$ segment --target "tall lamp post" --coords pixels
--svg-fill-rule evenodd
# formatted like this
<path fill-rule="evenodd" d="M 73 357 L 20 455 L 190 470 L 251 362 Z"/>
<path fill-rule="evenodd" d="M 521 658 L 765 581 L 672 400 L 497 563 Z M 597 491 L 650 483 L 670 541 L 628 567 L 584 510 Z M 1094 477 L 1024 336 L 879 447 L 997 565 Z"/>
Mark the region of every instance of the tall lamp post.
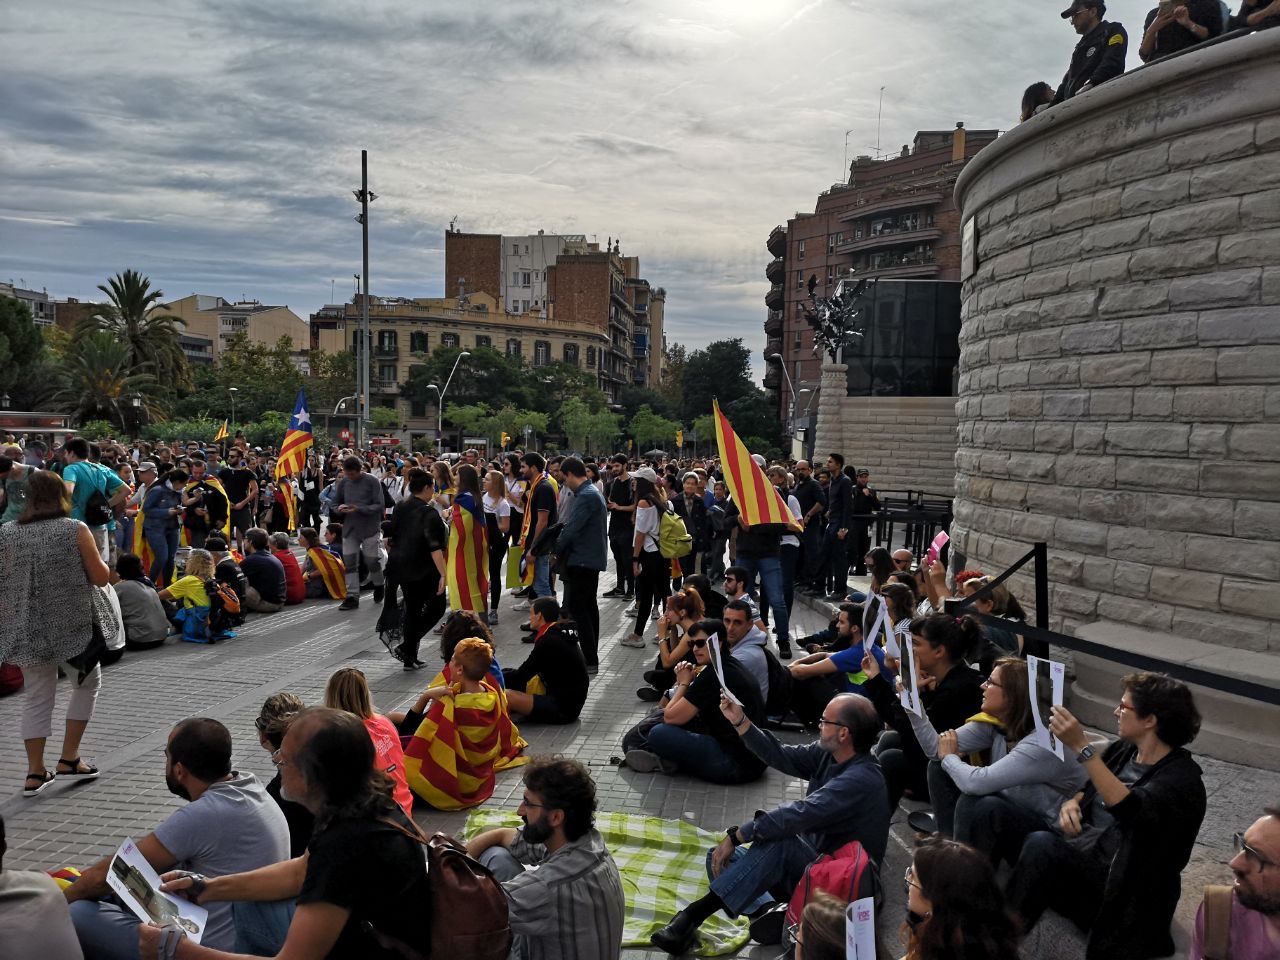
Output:
<path fill-rule="evenodd" d="M 458 355 L 443 389 L 433 383 L 426 388 L 433 390 L 437 393 L 438 423 L 437 433 L 438 447 L 438 455 L 443 453 L 443 402 L 455 373 L 463 358 L 471 356 L 469 351 L 461 351 Z"/>
<path fill-rule="evenodd" d="M 135 433 L 140 433 L 142 413 L 142 399 L 141 395 L 135 392 L 130 399 L 130 406 L 133 412 Z"/>
<path fill-rule="evenodd" d="M 368 221 L 369 204 L 378 197 L 368 189 L 367 150 L 361 150 L 362 185 L 360 190 L 353 191 L 355 198 L 361 205 L 361 213 L 355 218 L 362 226 L 363 272 L 361 278 L 363 289 L 360 327 L 359 384 L 358 394 L 361 398 L 361 406 L 357 422 L 356 444 L 358 449 L 364 449 L 364 427 L 370 416 L 370 395 L 371 391 L 370 372 L 369 271 L 369 246 Z"/>
<path fill-rule="evenodd" d="M 234 438 L 236 431 L 236 420 L 235 407 L 236 395 L 239 389 L 235 387 L 229 387 L 229 391 L 231 402 L 231 428 L 232 438 L 231 443 L 234 443 Z"/>

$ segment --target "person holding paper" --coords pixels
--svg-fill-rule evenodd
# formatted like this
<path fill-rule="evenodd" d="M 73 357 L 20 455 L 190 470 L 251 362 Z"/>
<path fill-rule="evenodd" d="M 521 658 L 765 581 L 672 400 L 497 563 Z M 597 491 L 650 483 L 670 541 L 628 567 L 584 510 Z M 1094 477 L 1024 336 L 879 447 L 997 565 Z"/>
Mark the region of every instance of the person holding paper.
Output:
<path fill-rule="evenodd" d="M 1026 662 L 1013 657 L 998 660 L 990 677 L 983 684 L 982 711 L 959 728 L 938 733 L 926 719 L 909 715 L 917 740 L 930 762 L 928 770 L 929 794 L 939 832 L 969 845 L 988 855 L 997 868 L 1001 861 L 1016 862 L 1027 835 L 1056 825 L 1063 802 L 1082 789 L 1088 777 L 1075 759 L 1064 760 L 1036 742 Z M 969 764 L 964 757 L 979 753 L 989 757 L 985 765 Z"/>
<path fill-rule="evenodd" d="M 720 699 L 719 712 L 747 747 L 763 763 L 783 773 L 808 780 L 805 797 L 766 811 L 759 811 L 748 821 L 728 827 L 725 839 L 708 853 L 709 893 L 689 905 L 649 938 L 653 944 L 673 955 L 688 952 L 697 942 L 697 928 L 719 909 L 732 916 L 747 915 L 762 921 L 765 916 L 781 919 L 771 908 L 775 900 L 787 901 L 807 866 L 821 854 L 833 852 L 852 841 L 859 841 L 873 860 L 882 862 L 887 845 L 890 813 L 884 779 L 871 751 L 881 723 L 868 699 L 842 693 L 829 703 L 822 714 L 819 741 L 805 745 L 781 745 L 773 735 L 757 727 L 748 713 L 726 696 Z M 751 932 L 756 939 L 780 942 L 780 927 L 775 939 L 766 935 L 763 921 Z"/>
<path fill-rule="evenodd" d="M 791 709 L 802 722 L 809 726 L 815 726 L 827 703 L 838 693 L 861 693 L 867 677 L 860 664 L 868 651 L 861 629 L 863 608 L 861 604 L 847 603 L 840 606 L 836 624 L 838 651 L 812 653 L 789 666 L 793 682 L 791 689 Z M 880 670 L 884 670 L 884 648 L 872 642 L 869 649 Z"/>

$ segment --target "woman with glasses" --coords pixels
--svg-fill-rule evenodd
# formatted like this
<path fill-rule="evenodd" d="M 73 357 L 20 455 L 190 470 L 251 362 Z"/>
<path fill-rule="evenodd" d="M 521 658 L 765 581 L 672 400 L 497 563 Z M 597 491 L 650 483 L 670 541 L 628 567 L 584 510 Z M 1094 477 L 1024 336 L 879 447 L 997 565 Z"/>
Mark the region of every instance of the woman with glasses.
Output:
<path fill-rule="evenodd" d="M 279 692 L 268 696 L 254 722 L 261 746 L 269 755 L 273 755 L 279 750 L 285 734 L 294 717 L 306 707 L 296 695 L 285 692 Z M 276 767 L 274 778 L 264 788 L 284 813 L 289 830 L 291 858 L 300 856 L 306 851 L 314 826 L 314 816 L 302 805 L 284 798 L 282 794 L 281 771 Z"/>
<path fill-rule="evenodd" d="M 805 906 L 799 923 L 789 927 L 786 932 L 786 943 L 791 946 L 793 960 L 846 960 L 846 923 L 845 912 L 846 904 L 826 891 L 817 890 Z"/>
<path fill-rule="evenodd" d="M 1053 707 L 1050 729 L 1090 777 L 1085 789 L 1062 805 L 1059 832 L 1037 832 L 1027 838 L 1008 885 L 1010 900 L 1029 931 L 1049 907 L 1090 931 L 1087 957 L 1122 957 L 1133 960 L 1167 956 L 1175 950 L 1169 927 L 1181 894 L 1180 874 L 1186 866 L 1206 810 L 1206 795 L 1201 770 L 1186 747 L 1199 732 L 1200 716 L 1188 687 L 1162 674 L 1142 673 L 1125 676 L 1116 716 L 1119 739 L 1100 751 L 1094 749 L 1079 722 L 1064 707 Z"/>
<path fill-rule="evenodd" d="M 923 841 L 916 850 L 904 878 L 907 895 L 907 916 L 899 934 L 907 946 L 906 960 L 1018 960 L 1018 927 L 1016 917 L 1007 909 L 992 867 L 985 857 L 970 847 L 952 840 L 936 838 Z"/>

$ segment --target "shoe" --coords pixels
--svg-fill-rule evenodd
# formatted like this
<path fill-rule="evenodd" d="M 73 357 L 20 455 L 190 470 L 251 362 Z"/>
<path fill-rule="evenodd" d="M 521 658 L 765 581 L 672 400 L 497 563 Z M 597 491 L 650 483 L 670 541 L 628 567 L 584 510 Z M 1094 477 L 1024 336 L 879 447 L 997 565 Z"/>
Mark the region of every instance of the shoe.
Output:
<path fill-rule="evenodd" d="M 373 601 L 376 605 L 383 601 L 385 594 L 385 584 L 376 584 L 373 588 Z"/>
<path fill-rule="evenodd" d="M 824 599 L 830 602 L 847 602 L 847 594 L 834 592 L 825 596 Z"/>
<path fill-rule="evenodd" d="M 627 647 L 643 649 L 647 646 L 643 638 L 635 634 L 631 634 L 619 641 L 620 644 Z"/>
<path fill-rule="evenodd" d="M 791 660 L 793 655 L 791 647 L 788 643 L 779 643 L 779 655 L 782 660 Z"/>
<path fill-rule="evenodd" d="M 100 775 L 99 769 L 91 764 L 82 761 L 80 756 L 72 760 L 59 759 L 58 767 L 66 766 L 71 769 L 66 773 L 59 769 L 56 774 L 58 780 L 71 780 L 76 781 L 97 779 Z"/>
<path fill-rule="evenodd" d="M 356 597 L 347 597 L 340 605 L 338 608 L 341 611 L 351 611 L 359 609 L 359 599 Z"/>
<path fill-rule="evenodd" d="M 650 620 L 655 621 L 659 619 L 659 610 L 656 604 L 650 612 Z"/>
<path fill-rule="evenodd" d="M 498 612 L 494 610 L 488 613 L 486 619 L 487 624 L 491 626 L 496 626 L 499 622 Z"/>
<path fill-rule="evenodd" d="M 623 592 L 616 587 L 600 595 L 603 598 L 610 598 L 608 599 L 623 597 Z"/>
<path fill-rule="evenodd" d="M 646 684 L 656 688 L 663 684 L 663 679 L 655 669 L 645 670 L 642 676 Z"/>
<path fill-rule="evenodd" d="M 586 668 L 588 675 L 593 676 L 598 675 L 599 671 L 599 663 L 595 664 L 588 664 Z"/>
<path fill-rule="evenodd" d="M 651 934 L 650 942 L 669 954 L 677 956 L 689 953 L 698 945 L 697 930 L 691 923 L 682 910 L 668 924 Z"/>
<path fill-rule="evenodd" d="M 642 701 L 652 703 L 659 701 L 661 699 L 662 693 L 653 687 L 643 687 L 636 690 L 636 694 L 637 698 Z"/>
<path fill-rule="evenodd" d="M 519 612 L 527 611 L 530 609 L 531 603 L 528 599 L 521 599 L 514 603 L 512 609 Z"/>
<path fill-rule="evenodd" d="M 418 660 L 411 661 L 404 661 L 403 672 L 410 672 L 420 670 L 426 666 L 425 662 Z"/>
<path fill-rule="evenodd" d="M 661 772 L 667 774 L 676 772 L 676 766 L 670 762 L 649 751 L 641 749 L 634 749 L 626 752 L 625 757 L 626 766 L 636 772 L 643 773 Z"/>
<path fill-rule="evenodd" d="M 637 614 L 638 610 L 637 604 L 633 602 L 624 612 L 624 618 L 632 618 Z"/>
<path fill-rule="evenodd" d="M 519 625 L 519 629 L 523 632 L 533 632 L 533 627 L 529 622 L 525 621 Z"/>
<path fill-rule="evenodd" d="M 787 904 L 783 903 L 776 903 L 755 915 L 749 925 L 750 936 L 753 941 L 766 945 L 778 945 L 782 943 Z"/>
<path fill-rule="evenodd" d="M 440 623 L 435 627 L 433 632 L 436 634 L 443 634 L 444 629 L 446 621 L 442 619 Z"/>
<path fill-rule="evenodd" d="M 519 587 L 508 590 L 508 595 L 515 597 L 519 597 L 523 595 L 525 591 L 525 587 Z"/>
<path fill-rule="evenodd" d="M 910 829 L 919 834 L 931 835 L 937 832 L 937 826 L 935 818 L 929 811 L 919 810 L 910 813 L 907 818 L 907 822 Z"/>
<path fill-rule="evenodd" d="M 634 601 L 635 597 L 634 595 L 634 591 L 627 591 L 622 594 L 622 599 L 629 601 Z"/>
<path fill-rule="evenodd" d="M 24 784 L 23 797 L 36 797 L 55 781 L 55 774 L 51 771 L 47 771 L 43 774 L 31 774 L 27 776 Z M 38 784 L 34 787 L 30 786 L 34 781 Z"/>

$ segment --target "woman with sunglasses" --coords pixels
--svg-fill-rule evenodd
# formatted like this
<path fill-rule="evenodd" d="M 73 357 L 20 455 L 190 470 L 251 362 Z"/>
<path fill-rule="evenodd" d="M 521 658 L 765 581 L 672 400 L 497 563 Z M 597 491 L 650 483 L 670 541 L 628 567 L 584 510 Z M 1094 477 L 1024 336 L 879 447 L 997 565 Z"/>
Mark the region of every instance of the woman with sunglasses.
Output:
<path fill-rule="evenodd" d="M 942 837 L 922 841 L 917 848 L 904 877 L 907 892 L 907 916 L 899 935 L 908 947 L 904 960 L 1015 960 L 1019 958 L 1017 918 L 1006 907 L 992 867 L 986 858 L 969 846 Z"/>

